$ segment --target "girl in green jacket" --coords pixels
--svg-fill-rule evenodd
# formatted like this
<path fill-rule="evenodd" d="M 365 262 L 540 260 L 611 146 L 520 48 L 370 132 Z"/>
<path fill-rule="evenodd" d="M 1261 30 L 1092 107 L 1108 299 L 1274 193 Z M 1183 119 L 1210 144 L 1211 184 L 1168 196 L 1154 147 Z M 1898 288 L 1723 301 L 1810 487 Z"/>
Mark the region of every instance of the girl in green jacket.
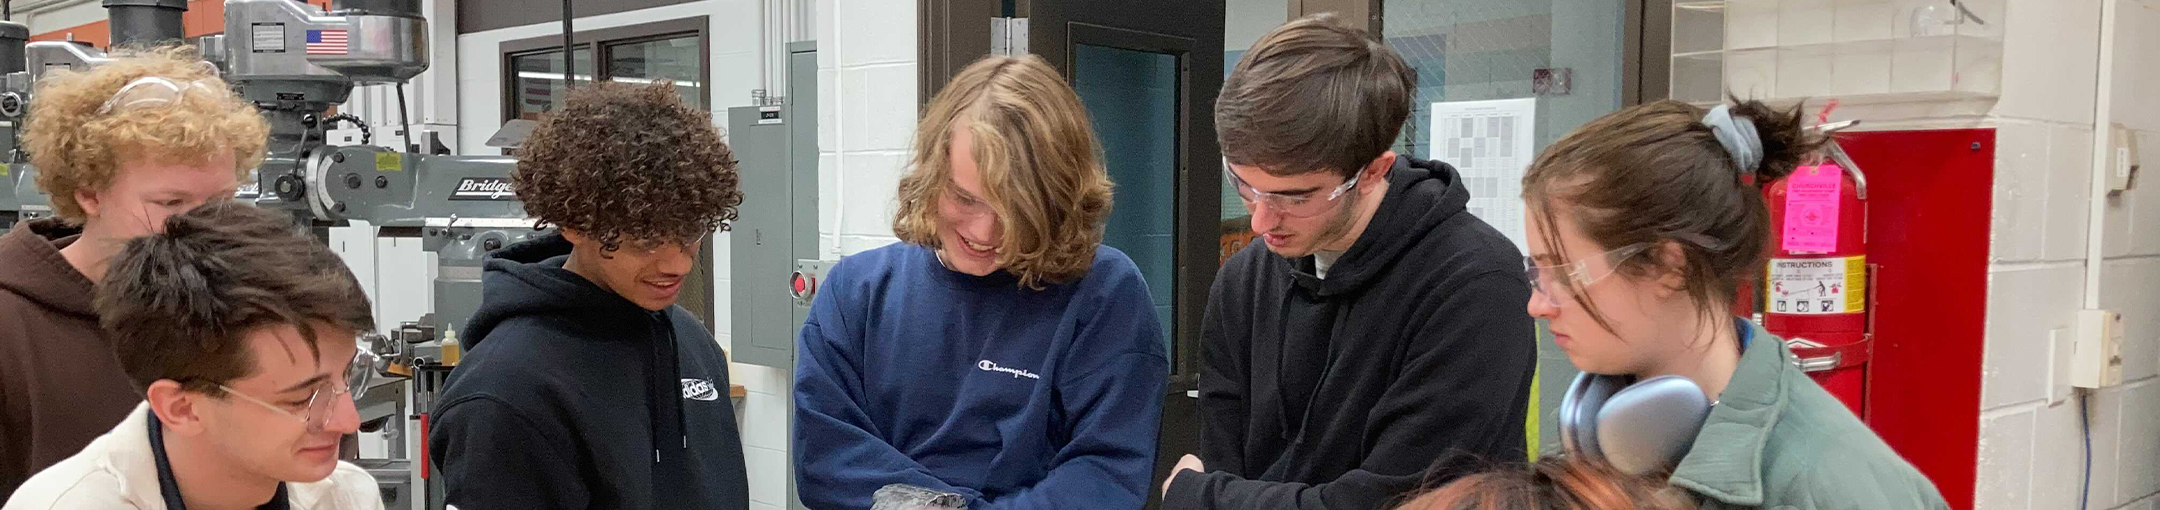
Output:
<path fill-rule="evenodd" d="M 1576 367 L 1588 373 L 1648 377 L 1674 374 L 1695 381 L 1715 404 L 1692 447 L 1671 472 L 1670 483 L 1694 494 L 1704 508 L 1790 508 L 1877 509 L 1948 508 L 1933 485 L 1829 394 L 1791 365 L 1792 355 L 1779 339 L 1728 312 L 1742 282 L 1759 274 L 1769 248 L 1770 221 L 1759 186 L 1786 175 L 1825 142 L 1804 128 L 1796 108 L 1780 111 L 1755 101 L 1706 110 L 1672 100 L 1622 109 L 1577 129 L 1539 155 L 1522 180 L 1530 255 L 1526 264 L 1533 289 L 1527 312 L 1548 321 L 1556 342 Z"/>

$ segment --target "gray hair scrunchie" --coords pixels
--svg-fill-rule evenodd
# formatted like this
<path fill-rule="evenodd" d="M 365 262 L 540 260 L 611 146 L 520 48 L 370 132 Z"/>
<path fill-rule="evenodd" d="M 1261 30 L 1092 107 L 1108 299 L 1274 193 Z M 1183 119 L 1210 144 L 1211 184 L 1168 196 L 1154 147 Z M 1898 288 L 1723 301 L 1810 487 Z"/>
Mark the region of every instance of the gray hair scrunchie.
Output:
<path fill-rule="evenodd" d="M 1720 105 L 1710 110 L 1701 121 L 1710 128 L 1717 139 L 1738 165 L 1740 175 L 1748 175 L 1755 173 L 1763 158 L 1763 143 L 1753 122 L 1744 116 L 1733 116 L 1729 105 Z"/>

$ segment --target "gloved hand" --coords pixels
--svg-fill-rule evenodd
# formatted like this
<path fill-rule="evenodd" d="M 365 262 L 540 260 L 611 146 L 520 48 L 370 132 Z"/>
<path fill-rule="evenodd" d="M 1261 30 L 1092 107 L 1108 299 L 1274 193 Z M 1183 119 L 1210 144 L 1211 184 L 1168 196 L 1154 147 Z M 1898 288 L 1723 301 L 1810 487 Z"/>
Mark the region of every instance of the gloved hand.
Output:
<path fill-rule="evenodd" d="M 941 492 L 906 484 L 894 484 L 883 487 L 874 493 L 872 510 L 967 510 L 967 498 L 960 494 Z"/>

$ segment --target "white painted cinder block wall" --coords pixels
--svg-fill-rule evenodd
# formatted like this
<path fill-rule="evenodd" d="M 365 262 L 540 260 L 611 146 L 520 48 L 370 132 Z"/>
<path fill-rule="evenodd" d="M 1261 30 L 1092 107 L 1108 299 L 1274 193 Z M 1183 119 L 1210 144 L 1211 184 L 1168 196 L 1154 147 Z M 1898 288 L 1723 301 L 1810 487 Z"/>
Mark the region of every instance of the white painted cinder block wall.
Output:
<path fill-rule="evenodd" d="M 915 2 L 888 0 L 816 0 L 815 9 L 817 52 L 819 176 L 818 180 L 819 252 L 823 258 L 834 259 L 894 242 L 890 225 L 895 193 L 917 116 L 916 67 L 917 35 Z M 752 392 L 746 405 L 745 442 L 751 476 L 752 507 L 757 510 L 786 509 L 786 468 L 790 461 L 787 428 L 792 370 L 737 364 L 734 376 Z"/>
<path fill-rule="evenodd" d="M 2149 163 L 2160 153 L 2160 0 L 2009 0 L 2005 20 L 2002 97 L 1989 117 L 1998 134 L 1982 407 L 1975 505 L 1978 509 L 2079 509 L 2085 463 L 2079 404 L 2066 379 L 2077 310 L 2084 307 L 2090 199 L 2102 2 L 2117 2 L 2111 116 L 2136 131 Z M 2089 509 L 2153 509 L 2160 489 L 2160 190 L 2147 171 L 2145 184 L 2120 196 L 2106 198 L 2100 307 L 2122 312 L 2128 325 L 2124 348 L 2126 384 L 2098 391 L 2090 399 L 2092 461 Z"/>

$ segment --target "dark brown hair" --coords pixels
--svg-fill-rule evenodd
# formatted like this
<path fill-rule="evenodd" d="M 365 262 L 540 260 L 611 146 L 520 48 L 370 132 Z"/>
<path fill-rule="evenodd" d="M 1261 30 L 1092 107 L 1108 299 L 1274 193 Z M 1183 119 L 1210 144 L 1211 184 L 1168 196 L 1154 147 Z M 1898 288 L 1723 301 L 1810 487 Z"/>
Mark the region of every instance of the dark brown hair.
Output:
<path fill-rule="evenodd" d="M 1330 13 L 1296 19 L 1264 35 L 1242 57 L 1224 83 L 1213 112 L 1223 156 L 1231 163 L 1258 166 L 1273 175 L 1287 176 L 1328 170 L 1348 179 L 1391 147 L 1410 113 L 1416 73 L 1398 54 L 1363 30 L 1344 26 Z"/>
<path fill-rule="evenodd" d="M 1781 110 L 1757 101 L 1738 101 L 1731 109 L 1732 116 L 1752 122 L 1761 136 L 1762 160 L 1756 168 L 1742 169 L 1703 121 L 1706 110 L 1684 103 L 1667 100 L 1626 108 L 1579 127 L 1540 154 L 1522 179 L 1524 200 L 1545 232 L 1547 246 L 1560 247 L 1557 214 L 1567 213 L 1588 238 L 1606 249 L 1646 243 L 1654 249 L 1616 265 L 1614 271 L 1640 278 L 1675 270 L 1683 276 L 1685 290 L 1706 319 L 1735 297 L 1739 283 L 1761 272 L 1771 232 L 1760 186 L 1788 174 L 1826 142 L 1805 129 L 1797 106 Z M 1570 278 L 1566 282 L 1586 311 L 1609 331 L 1613 328 Z M 1678 248 L 1685 259 L 1680 267 L 1665 267 L 1659 253 L 1669 245 Z M 1544 264 L 1568 264 L 1566 253 L 1548 253 Z"/>
<path fill-rule="evenodd" d="M 1080 277 L 1091 267 L 1112 203 L 1112 185 L 1102 161 L 1102 155 L 1079 97 L 1052 68 L 1038 56 L 987 56 L 964 68 L 926 107 L 916 131 L 910 168 L 898 186 L 894 232 L 901 241 L 938 248 L 938 201 L 951 184 L 951 130 L 964 126 L 971 135 L 973 158 L 980 170 L 984 197 L 998 217 L 1002 232 L 997 262 L 1026 288 L 1041 288 L 1043 283 L 1062 283 Z"/>
<path fill-rule="evenodd" d="M 691 242 L 716 230 L 726 230 L 742 200 L 736 162 L 708 113 L 685 104 L 671 83 L 640 85 L 603 82 L 579 87 L 568 94 L 562 107 L 546 114 L 517 153 L 519 160 L 511 181 L 528 214 L 541 222 L 575 230 L 601 243 L 610 252 L 625 241 Z"/>
<path fill-rule="evenodd" d="M 133 239 L 111 263 L 94 299 L 95 309 L 125 371 L 141 391 L 157 380 L 174 380 L 197 392 L 249 375 L 255 363 L 245 342 L 247 334 L 263 327 L 285 325 L 297 326 L 311 353 L 319 353 L 319 341 L 354 341 L 354 337 L 316 339 L 314 326 L 325 324 L 357 335 L 374 331 L 369 299 L 337 254 L 298 230 L 291 215 L 230 201 L 215 201 L 166 219 L 163 232 Z"/>
<path fill-rule="evenodd" d="M 1394 510 L 1688 510 L 1696 507 L 1688 494 L 1653 478 L 1626 475 L 1600 463 L 1566 457 L 1548 457 L 1527 466 L 1483 472 L 1460 478 L 1439 488 L 1415 497 Z"/>

